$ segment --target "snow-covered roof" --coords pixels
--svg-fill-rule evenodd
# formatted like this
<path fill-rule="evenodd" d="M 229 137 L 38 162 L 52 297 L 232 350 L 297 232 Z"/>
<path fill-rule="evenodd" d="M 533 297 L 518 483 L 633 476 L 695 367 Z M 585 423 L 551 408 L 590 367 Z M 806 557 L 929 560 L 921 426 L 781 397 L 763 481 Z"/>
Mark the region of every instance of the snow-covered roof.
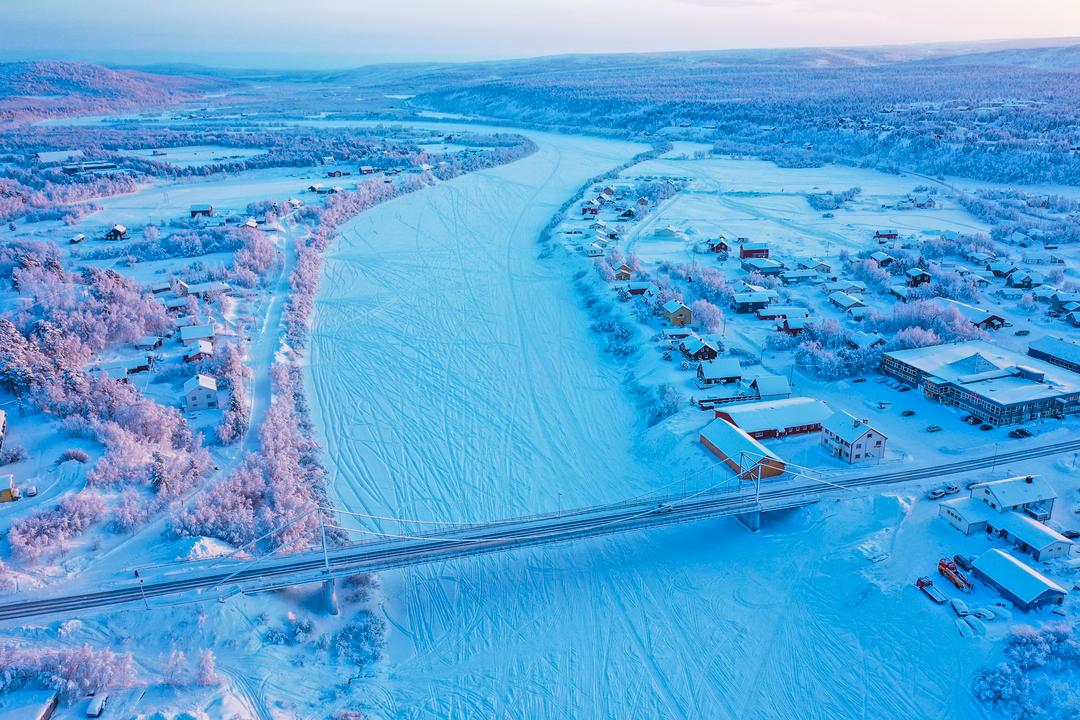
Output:
<path fill-rule="evenodd" d="M 744 265 L 761 269 L 771 269 L 783 267 L 783 263 L 771 258 L 747 258 L 742 261 Z"/>
<path fill-rule="evenodd" d="M 832 303 L 839 306 L 844 309 L 861 305 L 864 303 L 861 300 L 845 292 L 837 291 L 830 294 L 829 299 Z"/>
<path fill-rule="evenodd" d="M 808 325 L 813 323 L 814 319 L 810 317 L 799 317 L 785 316 L 785 322 L 788 328 L 792 330 L 799 329 L 805 329 Z"/>
<path fill-rule="evenodd" d="M 720 450 L 730 458 L 738 462 L 741 470 L 749 469 L 764 458 L 770 458 L 780 460 L 778 456 L 741 429 L 732 425 L 723 419 L 716 419 L 700 431 L 701 437 Z"/>
<path fill-rule="evenodd" d="M 761 374 L 755 378 L 752 384 L 758 391 L 760 397 L 769 397 L 779 395 L 789 395 L 791 391 L 790 384 L 786 376 L 769 374 Z"/>
<path fill-rule="evenodd" d="M 127 228 L 123 225 L 119 224 L 115 224 L 112 229 L 121 234 L 127 233 Z"/>
<path fill-rule="evenodd" d="M 995 519 L 994 526 L 1008 531 L 1008 533 L 1033 549 L 1041 551 L 1051 546 L 1063 543 L 1072 546 L 1072 541 L 1066 538 L 1057 531 L 1021 512 L 1010 511 L 1002 514 Z"/>
<path fill-rule="evenodd" d="M 807 317 L 810 313 L 809 309 L 805 307 L 792 305 L 788 306 L 772 305 L 764 309 L 757 312 L 775 316 L 796 317 Z"/>
<path fill-rule="evenodd" d="M 138 348 L 152 348 L 162 341 L 162 338 L 157 336 L 145 335 L 136 339 L 133 344 Z"/>
<path fill-rule="evenodd" d="M 695 355 L 704 348 L 707 347 L 711 349 L 715 352 L 719 352 L 716 346 L 704 340 L 697 335 L 693 335 L 684 340 L 682 344 L 683 349 L 690 355 Z"/>
<path fill-rule="evenodd" d="M 1004 321 L 1003 317 L 984 309 L 972 305 L 948 298 L 939 298 L 938 301 L 945 307 L 950 307 L 954 308 L 958 311 L 967 319 L 974 324 L 981 324 L 993 318 L 997 318 Z"/>
<path fill-rule="evenodd" d="M 184 385 L 184 393 L 187 394 L 199 389 L 203 389 L 211 391 L 217 391 L 217 384 L 216 379 L 208 375 L 198 374 L 186 381 Z"/>
<path fill-rule="evenodd" d="M 885 342 L 885 338 L 877 333 L 870 333 L 862 331 L 857 331 L 850 336 L 850 340 L 851 344 L 860 349 L 868 349 Z"/>
<path fill-rule="evenodd" d="M 908 269 L 905 274 L 909 277 L 914 278 L 925 276 L 929 276 L 929 273 L 925 270 L 921 268 L 914 267 Z"/>
<path fill-rule="evenodd" d="M 228 283 L 220 281 L 211 281 L 207 282 L 193 284 L 188 287 L 188 292 L 195 295 L 201 295 L 218 292 L 227 292 L 231 290 L 231 286 Z"/>
<path fill-rule="evenodd" d="M 1080 376 L 1052 364 L 982 341 L 971 341 L 966 343 L 946 344 L 889 352 L 885 354 L 936 378 L 936 382 L 949 382 L 962 386 L 965 391 L 985 397 L 1004 405 L 1055 397 L 1065 394 L 1080 392 Z"/>
<path fill-rule="evenodd" d="M 197 203 L 190 204 L 190 212 L 207 212 L 212 210 L 213 208 L 212 204 L 208 202 L 201 202 Z"/>
<path fill-rule="evenodd" d="M 180 328 L 180 335 L 181 341 L 211 339 L 214 337 L 214 329 L 212 324 L 200 324 L 187 326 Z"/>
<path fill-rule="evenodd" d="M 683 309 L 689 310 L 682 302 L 673 299 L 663 304 L 662 309 L 669 314 L 673 314 Z"/>
<path fill-rule="evenodd" d="M 1065 589 L 1018 559 L 996 548 L 991 548 L 974 560 L 974 567 L 1024 603 L 1031 603 L 1044 593 L 1048 591 L 1065 594 Z"/>
<path fill-rule="evenodd" d="M 1071 363 L 1080 364 L 1080 346 L 1076 343 L 1068 341 L 1063 338 L 1058 338 L 1047 336 L 1034 341 L 1029 344 L 1029 350 L 1035 350 Z"/>
<path fill-rule="evenodd" d="M 752 433 L 770 430 L 783 430 L 790 427 L 822 423 L 832 412 L 822 400 L 805 397 L 794 397 L 781 399 L 732 404 L 724 407 L 718 411 L 727 415 L 733 423 L 747 432 Z"/>
<path fill-rule="evenodd" d="M 1019 476 L 1011 478 L 972 485 L 972 491 L 982 488 L 991 493 L 999 507 L 1012 508 L 1031 503 L 1036 503 L 1056 498 L 1056 494 L 1046 482 L 1037 476 Z"/>
<path fill-rule="evenodd" d="M 56 692 L 52 690 L 19 689 L 0 695 L 0 720 L 26 720 L 30 718 L 46 717 L 46 710 L 51 707 L 57 696 Z"/>
<path fill-rule="evenodd" d="M 885 261 L 894 259 L 890 255 L 884 252 L 880 251 L 876 251 L 871 254 L 869 258 L 874 260 L 879 263 Z"/>
<path fill-rule="evenodd" d="M 985 502 L 970 496 L 964 496 L 942 501 L 940 505 L 952 509 L 970 525 L 986 522 L 996 515 Z"/>
<path fill-rule="evenodd" d="M 716 380 L 735 377 L 741 377 L 743 369 L 736 358 L 719 358 L 715 360 L 700 363 L 699 368 L 703 378 L 707 380 Z"/>
<path fill-rule="evenodd" d="M 733 294 L 733 301 L 738 304 L 753 303 L 760 303 L 758 302 L 768 303 L 771 297 L 768 293 L 761 291 L 753 291 L 755 292 L 737 293 Z"/>
<path fill-rule="evenodd" d="M 872 430 L 884 435 L 861 419 L 857 418 L 846 411 L 838 410 L 828 417 L 822 423 L 822 428 L 831 432 L 849 443 L 853 443 Z"/>
<path fill-rule="evenodd" d="M 213 355 L 213 346 L 208 340 L 199 340 L 196 345 L 192 346 L 186 353 L 186 357 L 193 357 L 199 354 Z"/>

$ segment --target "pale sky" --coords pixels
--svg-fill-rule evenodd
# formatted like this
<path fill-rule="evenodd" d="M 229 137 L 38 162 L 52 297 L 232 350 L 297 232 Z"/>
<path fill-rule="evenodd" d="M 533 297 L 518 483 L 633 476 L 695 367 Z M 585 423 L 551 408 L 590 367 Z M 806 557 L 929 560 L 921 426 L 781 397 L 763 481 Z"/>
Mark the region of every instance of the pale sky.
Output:
<path fill-rule="evenodd" d="M 770 47 L 873 45 L 972 40 L 1080 36 L 1080 0 L 178 0 L 3 0 L 0 4 L 0 59 L 44 58 L 75 59 L 110 63 L 191 62 L 209 65 L 261 67 L 333 67 L 406 60 L 471 60 L 586 52 L 625 52 Z"/>

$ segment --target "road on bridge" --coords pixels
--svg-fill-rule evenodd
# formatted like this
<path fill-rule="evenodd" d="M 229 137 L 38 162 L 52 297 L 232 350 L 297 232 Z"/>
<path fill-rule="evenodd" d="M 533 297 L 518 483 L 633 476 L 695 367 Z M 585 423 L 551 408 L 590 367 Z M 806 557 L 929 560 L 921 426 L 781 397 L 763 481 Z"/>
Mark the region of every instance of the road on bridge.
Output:
<path fill-rule="evenodd" d="M 319 582 L 326 579 L 539 545 L 570 541 L 645 528 L 755 512 L 766 512 L 809 505 L 827 496 L 863 488 L 897 484 L 991 468 L 997 464 L 1080 451 L 1080 439 L 926 467 L 826 481 L 816 480 L 761 485 L 758 491 L 711 492 L 694 495 L 654 496 L 613 504 L 509 520 L 456 526 L 448 530 L 383 539 L 322 550 L 248 560 L 215 560 L 179 563 L 148 570 L 140 577 L 109 588 L 91 592 L 43 596 L 0 605 L 0 622 L 20 621 L 36 617 L 72 614 L 202 591 L 207 600 L 240 592 L 250 593 L 303 584 Z"/>

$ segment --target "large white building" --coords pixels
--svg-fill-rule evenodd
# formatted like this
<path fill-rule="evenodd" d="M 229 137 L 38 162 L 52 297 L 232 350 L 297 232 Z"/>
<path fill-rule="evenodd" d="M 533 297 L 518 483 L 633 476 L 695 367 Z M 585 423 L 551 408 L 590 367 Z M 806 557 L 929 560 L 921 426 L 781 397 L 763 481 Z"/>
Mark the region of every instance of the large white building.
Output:
<path fill-rule="evenodd" d="M 1045 417 L 1060 417 L 1080 411 L 1080 375 L 1052 364 L 981 341 L 964 342 L 883 353 L 881 372 L 921 389 L 926 396 L 944 404 L 957 407 L 995 425 L 1010 425 Z"/>

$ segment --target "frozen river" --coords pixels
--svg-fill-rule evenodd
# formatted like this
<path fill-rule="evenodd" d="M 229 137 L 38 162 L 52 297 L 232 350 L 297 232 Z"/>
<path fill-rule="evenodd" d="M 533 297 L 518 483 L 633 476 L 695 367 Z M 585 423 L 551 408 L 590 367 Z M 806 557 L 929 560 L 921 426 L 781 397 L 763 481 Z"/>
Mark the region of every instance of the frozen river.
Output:
<path fill-rule="evenodd" d="M 382 575 L 389 636 L 388 658 L 367 697 L 375 718 L 836 718 L 981 717 L 967 687 L 974 659 L 961 639 L 941 635 L 950 624 L 910 589 L 879 586 L 861 575 L 866 563 L 857 546 L 884 524 L 901 525 L 907 508 L 892 498 L 799 511 L 754 536 L 726 520 L 422 567 Z M 623 162 L 644 148 L 628 143 L 530 132 L 540 151 L 514 164 L 466 176 L 378 206 L 348 224 L 328 255 L 311 338 L 309 380 L 314 418 L 325 443 L 333 500 L 348 511 L 418 519 L 482 520 L 628 497 L 670 482 L 661 451 L 644 452 L 641 423 L 621 384 L 622 370 L 604 360 L 570 284 L 564 260 L 537 260 L 536 237 L 555 209 L 588 178 Z M 652 437 L 649 448 L 667 447 Z"/>

